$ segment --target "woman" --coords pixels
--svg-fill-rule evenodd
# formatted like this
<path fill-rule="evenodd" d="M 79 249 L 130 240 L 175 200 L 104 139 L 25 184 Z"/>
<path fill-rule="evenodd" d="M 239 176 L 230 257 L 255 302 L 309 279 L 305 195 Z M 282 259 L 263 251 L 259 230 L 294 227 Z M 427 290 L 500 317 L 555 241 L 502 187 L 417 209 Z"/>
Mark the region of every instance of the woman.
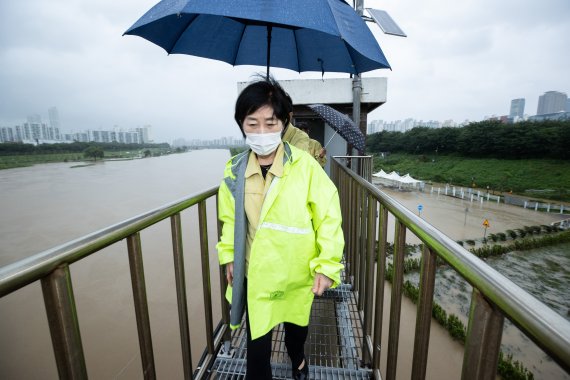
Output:
<path fill-rule="evenodd" d="M 217 247 L 221 266 L 225 265 L 229 286 L 227 296 L 231 303 L 230 326 L 233 330 L 239 327 L 244 311 L 247 310 L 247 379 L 271 379 L 270 355 L 272 330 L 277 324 L 284 323 L 286 348 L 291 359 L 294 379 L 306 379 L 308 374 L 303 348 L 307 335 L 311 307 L 314 295 L 321 295 L 328 288 L 337 286 L 340 282 L 341 260 L 344 243 L 341 227 L 340 207 L 336 188 L 316 161 L 309 154 L 281 141 L 284 128 L 289 122 L 287 96 L 277 82 L 271 80 L 254 82 L 243 90 L 236 102 L 235 119 L 251 149 L 235 156 L 227 163 L 219 194 L 219 218 L 223 223 L 222 234 Z"/>

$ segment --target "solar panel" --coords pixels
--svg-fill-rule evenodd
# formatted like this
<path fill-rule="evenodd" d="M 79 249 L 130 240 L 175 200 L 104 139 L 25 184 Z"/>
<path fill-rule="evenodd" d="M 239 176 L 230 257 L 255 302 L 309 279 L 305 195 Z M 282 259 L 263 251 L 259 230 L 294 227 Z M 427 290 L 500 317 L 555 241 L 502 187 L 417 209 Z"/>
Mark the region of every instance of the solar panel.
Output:
<path fill-rule="evenodd" d="M 378 24 L 384 33 L 393 35 L 398 36 L 407 37 L 407 36 L 386 11 L 375 9 L 369 8 L 365 8 L 371 16 L 375 23 Z"/>

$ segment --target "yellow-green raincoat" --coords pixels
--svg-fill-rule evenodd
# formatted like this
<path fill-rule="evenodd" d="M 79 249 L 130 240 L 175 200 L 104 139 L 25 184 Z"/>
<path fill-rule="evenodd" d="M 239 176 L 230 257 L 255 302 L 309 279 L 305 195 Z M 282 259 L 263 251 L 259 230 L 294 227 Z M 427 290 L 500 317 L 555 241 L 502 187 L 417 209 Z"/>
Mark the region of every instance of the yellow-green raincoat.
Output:
<path fill-rule="evenodd" d="M 257 231 L 252 242 L 247 275 L 247 299 L 252 340 L 262 336 L 280 323 L 289 322 L 302 326 L 308 325 L 313 296 L 312 289 L 315 273 L 321 273 L 332 279 L 334 288 L 340 283 L 341 260 L 344 242 L 341 226 L 341 215 L 337 189 L 317 162 L 307 153 L 284 142 L 283 176 L 274 178 L 263 205 Z M 247 165 L 249 150 L 234 157 L 228 162 L 219 191 L 219 218 L 223 224 L 222 235 L 217 246 L 220 264 L 234 262 L 233 292 L 229 293 L 231 301 L 230 325 L 232 329 L 239 327 L 243 315 L 246 297 L 244 293 L 245 261 L 245 248 L 247 225 L 244 208 L 245 169 Z"/>

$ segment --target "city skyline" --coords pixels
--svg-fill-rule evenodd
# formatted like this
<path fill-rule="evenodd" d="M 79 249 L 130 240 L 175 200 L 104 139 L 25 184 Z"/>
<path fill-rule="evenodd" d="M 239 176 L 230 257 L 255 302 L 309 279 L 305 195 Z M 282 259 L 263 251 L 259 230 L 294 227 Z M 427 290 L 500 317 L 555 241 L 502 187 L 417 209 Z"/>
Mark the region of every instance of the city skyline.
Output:
<path fill-rule="evenodd" d="M 141 130 L 146 131 L 138 139 L 143 142 L 150 142 L 149 136 L 150 126 L 138 127 L 125 129 L 114 125 L 112 129 L 100 127 L 95 129 L 79 130 L 75 128 L 70 129 L 66 132 L 60 130 L 59 110 L 53 106 L 48 109 L 49 127 L 54 128 L 53 136 L 61 134 L 61 137 L 57 137 L 54 141 L 77 141 L 86 142 L 90 141 L 101 142 L 117 141 L 122 142 L 139 142 L 130 137 L 119 137 L 118 133 L 131 132 Z M 570 112 L 570 100 L 565 92 L 550 90 L 538 96 L 538 108 L 535 116 L 524 113 L 526 98 L 517 98 L 511 100 L 509 112 L 502 115 L 493 114 L 484 116 L 481 120 L 496 119 L 511 122 L 530 119 L 531 120 L 543 120 L 541 116 L 561 112 Z M 405 131 L 419 126 L 432 128 L 449 127 L 461 127 L 480 120 L 470 120 L 456 121 L 452 119 L 438 120 L 419 120 L 409 117 L 388 121 L 381 119 L 367 119 L 367 134 L 383 131 Z M 236 134 L 227 136 L 221 135 L 203 139 L 186 136 L 177 136 L 168 141 L 156 141 L 171 143 L 176 146 L 189 145 L 235 145 L 232 143 L 219 144 L 220 139 L 238 140 L 242 138 Z M 11 127 L 0 126 L 0 142 L 16 142 L 26 134 L 19 130 L 23 126 L 19 125 Z M 39 131 L 43 123 L 41 114 L 35 113 L 27 116 L 27 124 L 40 124 L 35 128 Z M 27 138 L 27 142 L 34 142 L 34 139 Z M 26 135 L 32 135 L 31 127 L 27 126 L 31 130 Z M 114 134 L 115 139 L 108 137 Z M 37 131 L 36 135 L 43 134 Z M 567 114 L 562 118 L 568 118 Z"/>
<path fill-rule="evenodd" d="M 154 0 L 125 0 L 120 3 L 104 0 L 98 2 L 59 0 L 48 2 L 31 0 L 24 2 L 0 2 L 0 82 L 3 88 L 0 101 L 0 126 L 12 126 L 22 122 L 22 116 L 58 105 L 61 129 L 72 128 L 96 129 L 116 125 L 126 128 L 152 124 L 155 140 L 170 141 L 178 137 L 210 138 L 216 135 L 237 135 L 239 131 L 233 119 L 233 109 L 237 93 L 237 82 L 249 80 L 254 73 L 263 72 L 263 67 L 242 66 L 234 67 L 221 62 L 183 55 L 167 55 L 163 50 L 141 38 L 121 34 L 158 1 Z M 393 0 L 365 0 L 365 7 L 386 9 L 407 34 L 407 39 L 383 35 L 377 26 L 369 25 L 392 66 L 392 70 L 377 70 L 362 76 L 388 77 L 388 102 L 370 114 L 369 119 L 395 120 L 409 117 L 426 120 L 481 120 L 488 114 L 506 115 L 504 104 L 515 98 L 526 98 L 526 110 L 537 110 L 538 94 L 552 89 L 566 91 L 570 88 L 566 64 L 570 54 L 567 48 L 570 44 L 570 2 L 558 0 L 524 4 L 510 0 L 504 2 L 470 1 L 450 4 L 441 0 L 410 0 L 405 2 Z M 298 73 L 281 69 L 271 69 L 277 80 L 314 78 L 321 79 L 321 73 Z M 348 77 L 344 74 L 325 73 L 324 78 Z M 38 23 L 30 14 L 42 14 L 42 23 Z"/>

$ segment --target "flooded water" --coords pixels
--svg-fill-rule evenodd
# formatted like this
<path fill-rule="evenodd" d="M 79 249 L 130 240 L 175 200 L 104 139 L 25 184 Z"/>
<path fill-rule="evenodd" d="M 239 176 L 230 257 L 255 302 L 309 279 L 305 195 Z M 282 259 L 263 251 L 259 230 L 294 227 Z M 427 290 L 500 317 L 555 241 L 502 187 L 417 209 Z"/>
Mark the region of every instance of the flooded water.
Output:
<path fill-rule="evenodd" d="M 411 192 L 404 192 L 382 189 L 413 211 L 417 212 L 417 204 L 425 206 L 421 216 L 454 240 L 473 239 L 481 239 L 483 231 L 482 220 L 489 219 L 492 230 L 487 233 L 503 232 L 508 229 L 514 229 L 532 225 L 548 224 L 561 218 L 558 214 L 541 213 L 512 206 L 486 202 L 481 204 L 435 194 Z M 487 259 L 488 264 L 570 321 L 570 243 L 556 246 L 520 252 L 516 251 L 500 256 Z M 520 362 L 534 373 L 535 379 L 570 379 L 568 375 L 528 338 L 521 333 L 513 324 L 506 320 L 502 340 L 502 350 Z M 447 267 L 437 269 L 435 295 L 435 300 L 449 313 L 456 314 L 467 326 L 472 287 L 453 270 Z M 408 280 L 417 285 L 419 281 L 419 273 L 413 273 L 405 276 Z M 420 241 L 413 236 L 409 236 L 407 241 L 414 244 Z M 470 208 L 465 219 L 465 208 Z"/>
<path fill-rule="evenodd" d="M 0 267 L 7 264 L 218 184 L 222 179 L 224 165 L 229 157 L 229 151 L 204 150 L 182 154 L 131 161 L 102 162 L 92 166 L 70 168 L 71 164 L 50 164 L 0 171 Z M 97 379 L 123 378 L 136 379 L 142 376 L 127 253 L 125 242 L 121 242 L 70 266 L 89 378 Z M 39 283 L 0 299 L 0 379 L 58 379 Z M 166 220 L 144 231 L 141 236 L 155 359 L 158 378 L 183 378 L 175 292 L 170 222 Z M 185 259 L 194 363 L 199 359 L 204 342 L 204 313 L 202 309 L 201 265 L 199 258 L 196 210 L 182 212 Z M 217 257 L 210 259 L 214 312 L 219 315 Z M 215 203 L 207 202 L 209 225 L 215 225 Z M 210 251 L 215 253 L 216 231 L 211 229 L 209 240 Z"/>
<path fill-rule="evenodd" d="M 555 247 L 548 247 L 521 252 L 515 251 L 505 255 L 488 259 L 488 264 L 564 317 L 570 320 L 570 258 L 570 244 L 563 244 Z M 506 320 L 503 332 L 502 345 L 503 352 L 513 355 L 514 359 L 523 363 L 525 367 L 532 371 L 536 379 L 570 379 L 568 375 L 528 338 L 517 329 L 513 324 Z M 457 315 L 467 325 L 472 287 L 454 271 L 448 268 L 439 268 L 437 274 L 436 279 L 435 300 L 449 313 Z M 414 274 L 405 277 L 417 285 L 419 281 L 419 274 Z"/>

